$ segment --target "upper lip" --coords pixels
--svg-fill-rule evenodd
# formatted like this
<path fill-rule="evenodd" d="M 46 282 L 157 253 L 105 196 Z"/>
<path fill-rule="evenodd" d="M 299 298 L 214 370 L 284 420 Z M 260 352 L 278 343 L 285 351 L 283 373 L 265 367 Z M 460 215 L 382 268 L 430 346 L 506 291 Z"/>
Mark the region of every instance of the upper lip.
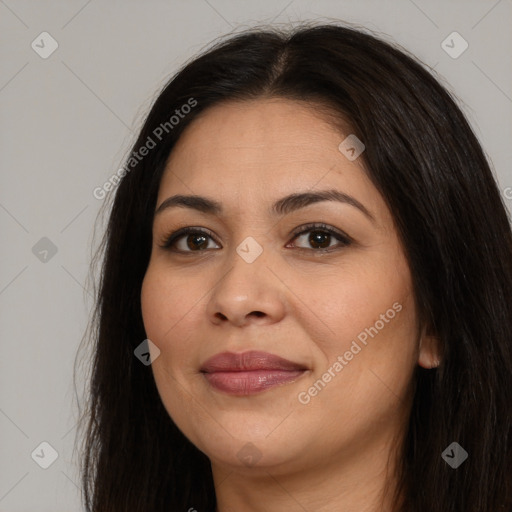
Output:
<path fill-rule="evenodd" d="M 266 352 L 256 351 L 249 351 L 242 353 L 225 352 L 217 354 L 207 360 L 201 367 L 201 372 L 205 373 L 222 372 L 251 371 L 256 370 L 282 370 L 287 371 L 306 370 L 307 368 L 303 365 Z"/>

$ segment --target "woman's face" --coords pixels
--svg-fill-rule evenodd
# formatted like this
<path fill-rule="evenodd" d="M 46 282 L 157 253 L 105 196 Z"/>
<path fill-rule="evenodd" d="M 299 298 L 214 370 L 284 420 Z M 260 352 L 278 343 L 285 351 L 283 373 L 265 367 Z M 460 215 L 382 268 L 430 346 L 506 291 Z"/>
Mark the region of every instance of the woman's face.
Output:
<path fill-rule="evenodd" d="M 213 467 L 250 471 L 273 468 L 274 474 L 318 465 L 350 463 L 382 456 L 407 420 L 413 370 L 418 363 L 428 367 L 435 358 L 428 338 L 420 339 L 410 272 L 390 213 L 381 196 L 362 170 L 362 162 L 348 140 L 344 150 L 338 147 L 350 134 L 335 129 L 310 106 L 284 99 L 268 99 L 219 105 L 210 109 L 187 128 L 170 156 L 158 193 L 157 209 L 173 196 L 200 196 L 209 200 L 168 204 L 154 216 L 152 256 L 142 286 L 142 313 L 147 336 L 161 351 L 152 364 L 155 381 L 165 408 L 181 431 L 211 459 Z M 316 194 L 331 191 L 331 200 L 283 199 L 296 194 Z M 167 236 L 184 227 L 193 227 L 196 233 L 182 235 L 164 249 Z M 214 355 L 232 353 L 210 362 Z M 272 354 L 290 363 L 274 360 Z"/>

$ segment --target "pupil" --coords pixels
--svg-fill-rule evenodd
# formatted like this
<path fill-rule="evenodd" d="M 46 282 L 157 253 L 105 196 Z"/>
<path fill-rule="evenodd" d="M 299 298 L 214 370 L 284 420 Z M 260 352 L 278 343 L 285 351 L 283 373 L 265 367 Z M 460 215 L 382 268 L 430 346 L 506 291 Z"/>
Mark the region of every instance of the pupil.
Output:
<path fill-rule="evenodd" d="M 187 239 L 187 244 L 190 249 L 194 249 L 198 246 L 194 245 L 198 239 L 202 239 L 202 244 L 200 241 L 200 245 L 199 249 L 205 249 L 207 245 L 206 235 L 197 234 L 199 235 L 190 235 Z M 190 244 L 190 239 L 191 239 L 195 240 L 191 243 Z"/>
<path fill-rule="evenodd" d="M 319 231 L 312 231 L 310 237 L 310 243 L 314 246 L 318 243 L 321 247 L 322 248 L 328 247 L 329 243 L 328 239 L 330 236 L 330 234 Z M 322 244 L 322 238 L 323 238 L 326 243 Z"/>

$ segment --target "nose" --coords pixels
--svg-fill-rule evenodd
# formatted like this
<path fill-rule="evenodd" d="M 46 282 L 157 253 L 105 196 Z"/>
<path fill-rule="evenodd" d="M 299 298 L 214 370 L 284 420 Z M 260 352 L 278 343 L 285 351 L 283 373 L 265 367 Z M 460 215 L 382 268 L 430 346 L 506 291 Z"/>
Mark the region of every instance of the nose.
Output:
<path fill-rule="evenodd" d="M 276 274 L 275 270 L 270 267 L 264 251 L 257 259 L 249 263 L 234 250 L 227 264 L 227 268 L 214 286 L 207 305 L 207 313 L 211 322 L 217 325 L 229 323 L 237 327 L 242 327 L 252 323 L 267 325 L 280 321 L 285 313 L 285 287 Z"/>

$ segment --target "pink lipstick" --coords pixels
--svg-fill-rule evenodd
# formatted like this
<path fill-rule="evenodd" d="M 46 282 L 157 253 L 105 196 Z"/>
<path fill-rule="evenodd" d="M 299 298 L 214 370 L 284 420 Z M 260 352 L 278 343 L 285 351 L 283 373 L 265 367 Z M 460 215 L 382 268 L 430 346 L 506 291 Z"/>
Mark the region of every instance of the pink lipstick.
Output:
<path fill-rule="evenodd" d="M 298 378 L 307 370 L 305 366 L 265 352 L 249 351 L 240 354 L 225 352 L 216 355 L 206 361 L 200 369 L 211 386 L 218 390 L 229 394 L 243 396 L 257 393 L 273 387 L 294 381 Z"/>

